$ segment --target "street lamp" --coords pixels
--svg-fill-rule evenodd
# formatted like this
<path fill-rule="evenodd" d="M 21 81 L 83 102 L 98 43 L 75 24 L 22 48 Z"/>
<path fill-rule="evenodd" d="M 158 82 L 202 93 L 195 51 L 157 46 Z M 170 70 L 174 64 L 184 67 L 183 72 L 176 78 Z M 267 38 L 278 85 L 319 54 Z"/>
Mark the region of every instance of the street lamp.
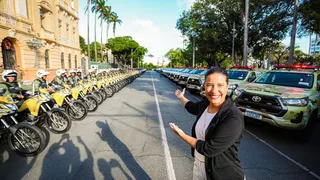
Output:
<path fill-rule="evenodd" d="M 35 57 L 34 67 L 37 68 L 39 68 L 37 53 L 37 49 L 38 49 L 44 46 L 44 43 L 43 43 L 39 41 L 38 40 L 35 36 L 33 39 L 28 41 L 27 43 L 28 47 L 34 49 Z"/>

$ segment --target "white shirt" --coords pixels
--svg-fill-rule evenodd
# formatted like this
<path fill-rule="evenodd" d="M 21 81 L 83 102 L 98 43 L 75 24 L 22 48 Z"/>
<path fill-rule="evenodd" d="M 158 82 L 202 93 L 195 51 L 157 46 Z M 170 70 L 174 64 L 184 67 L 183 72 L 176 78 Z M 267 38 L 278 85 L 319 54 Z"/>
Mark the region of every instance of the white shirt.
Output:
<path fill-rule="evenodd" d="M 215 112 L 214 114 L 208 113 L 208 106 L 202 114 L 197 123 L 195 128 L 196 136 L 198 140 L 202 140 L 205 141 L 205 134 L 206 130 L 208 127 L 211 121 L 214 117 L 216 114 Z M 198 150 L 195 150 L 195 157 L 199 160 L 203 162 L 205 161 L 205 156 L 204 156 L 196 151 Z"/>

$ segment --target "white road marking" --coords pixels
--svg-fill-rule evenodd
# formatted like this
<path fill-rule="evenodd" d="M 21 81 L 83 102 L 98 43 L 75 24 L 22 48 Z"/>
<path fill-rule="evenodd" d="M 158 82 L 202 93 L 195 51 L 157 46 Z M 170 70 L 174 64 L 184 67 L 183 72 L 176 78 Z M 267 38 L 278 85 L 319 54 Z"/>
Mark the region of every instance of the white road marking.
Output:
<path fill-rule="evenodd" d="M 283 153 L 282 152 L 271 145 L 269 144 L 265 141 L 261 139 L 257 136 L 251 132 L 247 130 L 245 131 L 250 134 L 250 135 L 254 137 L 264 144 L 266 145 L 279 154 L 299 167 L 310 174 L 311 175 L 317 179 L 320 180 L 320 176 L 310 170 L 306 167 L 302 165 L 285 154 Z"/>
<path fill-rule="evenodd" d="M 165 130 L 161 113 L 159 103 L 157 96 L 156 90 L 152 74 L 152 72 L 149 74 L 151 75 L 154 92 L 155 96 L 156 106 L 157 106 L 158 118 L 160 123 L 160 127 L 161 133 L 162 143 L 164 150 L 165 160 L 167 169 L 168 179 L 171 180 L 176 180 L 175 174 L 172 161 L 168 144 L 166 136 L 166 134 Z"/>

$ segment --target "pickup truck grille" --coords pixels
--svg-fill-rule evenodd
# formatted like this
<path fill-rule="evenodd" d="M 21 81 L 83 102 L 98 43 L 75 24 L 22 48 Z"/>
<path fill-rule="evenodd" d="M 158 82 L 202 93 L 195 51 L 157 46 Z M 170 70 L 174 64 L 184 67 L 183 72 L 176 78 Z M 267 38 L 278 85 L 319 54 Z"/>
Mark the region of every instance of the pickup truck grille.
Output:
<path fill-rule="evenodd" d="M 187 84 L 199 86 L 201 86 L 200 81 L 197 79 L 189 78 L 187 82 Z"/>
<path fill-rule="evenodd" d="M 283 108 L 283 107 L 277 98 L 273 96 L 269 96 L 251 93 L 247 92 L 244 92 L 237 98 L 236 103 L 237 105 L 245 108 L 249 108 L 255 110 L 267 113 L 280 117 L 284 115 L 287 111 L 287 110 Z M 259 101 L 257 100 L 258 98 L 259 100 Z"/>

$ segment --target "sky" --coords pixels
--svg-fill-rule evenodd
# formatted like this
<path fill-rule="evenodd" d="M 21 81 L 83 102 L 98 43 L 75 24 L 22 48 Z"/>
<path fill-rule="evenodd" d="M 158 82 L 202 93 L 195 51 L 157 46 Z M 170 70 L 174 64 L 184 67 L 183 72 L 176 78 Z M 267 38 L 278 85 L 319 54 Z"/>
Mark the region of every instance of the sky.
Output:
<path fill-rule="evenodd" d="M 130 36 L 141 45 L 145 47 L 149 50 L 148 54 L 152 54 L 154 58 L 145 57 L 144 61 L 156 64 L 159 62 L 161 64 L 165 54 L 167 52 L 172 48 L 183 48 L 183 37 L 179 30 L 176 29 L 176 22 L 183 11 L 189 9 L 196 0 L 119 0 L 108 0 L 106 4 L 111 5 L 113 11 L 116 12 L 123 23 L 121 25 L 117 25 L 116 32 L 116 36 Z M 82 0 L 79 0 L 79 15 L 80 21 L 79 26 L 79 34 L 87 40 L 87 16 L 84 10 L 86 6 L 86 1 Z M 301 47 L 299 48 L 306 53 L 308 53 L 308 49 L 309 41 L 308 37 L 304 37 L 304 38 L 296 40 L 296 45 Z M 101 30 L 99 21 L 97 21 L 97 41 L 101 42 Z M 104 44 L 106 41 L 106 24 L 104 24 L 102 34 Z M 90 28 L 90 42 L 94 41 L 94 28 Z M 94 27 L 94 14 L 91 13 L 90 18 L 90 27 Z M 287 37 L 283 42 L 284 44 L 289 45 L 290 43 L 290 37 Z M 112 26 L 110 26 L 109 33 L 109 38 L 113 38 Z"/>

